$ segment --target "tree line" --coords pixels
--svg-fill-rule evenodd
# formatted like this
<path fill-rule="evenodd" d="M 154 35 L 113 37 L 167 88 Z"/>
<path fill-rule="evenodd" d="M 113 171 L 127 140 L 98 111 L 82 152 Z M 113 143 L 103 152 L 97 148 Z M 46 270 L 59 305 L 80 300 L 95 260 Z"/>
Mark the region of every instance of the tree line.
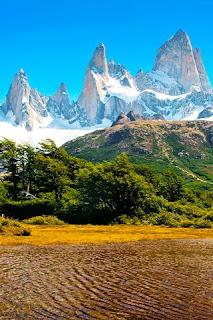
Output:
<path fill-rule="evenodd" d="M 0 164 L 1 168 L 0 195 L 0 211 L 16 219 L 22 219 L 44 214 L 53 214 L 70 223 L 93 223 L 98 224 L 121 223 L 145 223 L 189 226 L 196 223 L 205 226 L 211 226 L 213 219 L 212 205 L 213 191 L 204 188 L 196 189 L 185 186 L 186 181 L 173 170 L 166 170 L 163 174 L 159 174 L 146 165 L 133 163 L 129 161 L 127 154 L 121 154 L 114 160 L 95 164 L 68 154 L 63 148 L 59 148 L 52 140 L 46 140 L 40 143 L 39 147 L 35 148 L 29 145 L 17 144 L 13 141 L 5 139 L 0 142 Z"/>

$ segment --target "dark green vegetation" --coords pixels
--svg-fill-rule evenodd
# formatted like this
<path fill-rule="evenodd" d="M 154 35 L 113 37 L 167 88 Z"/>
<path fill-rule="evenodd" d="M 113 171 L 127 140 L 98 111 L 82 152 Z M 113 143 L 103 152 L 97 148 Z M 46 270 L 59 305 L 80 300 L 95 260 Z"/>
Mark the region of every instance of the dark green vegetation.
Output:
<path fill-rule="evenodd" d="M 211 174 L 208 175 L 209 181 L 199 181 L 192 177 L 177 175 L 177 169 L 172 163 L 167 167 L 159 166 L 157 160 L 154 168 L 154 159 L 150 164 L 146 161 L 130 162 L 126 154 L 122 153 L 113 160 L 95 164 L 70 155 L 63 148 L 58 148 L 50 139 L 41 143 L 39 148 L 35 149 L 25 145 L 17 145 L 9 140 L 3 140 L 0 147 L 1 153 L 0 161 L 2 169 L 0 187 L 0 211 L 7 216 L 21 220 L 43 215 L 53 215 L 69 223 L 82 223 L 105 224 L 114 223 L 147 224 L 175 226 L 212 227 L 213 223 L 213 189 L 210 180 Z M 204 160 L 210 159 L 211 148 L 207 148 L 210 156 Z"/>

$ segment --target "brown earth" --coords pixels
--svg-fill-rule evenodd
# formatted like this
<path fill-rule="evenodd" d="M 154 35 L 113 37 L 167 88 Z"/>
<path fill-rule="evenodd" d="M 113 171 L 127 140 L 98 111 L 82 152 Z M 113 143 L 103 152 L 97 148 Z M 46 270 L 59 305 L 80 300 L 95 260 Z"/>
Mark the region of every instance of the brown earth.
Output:
<path fill-rule="evenodd" d="M 0 319 L 68 319 L 142 319 L 165 320 L 213 319 L 213 239 L 197 240 L 146 240 L 137 242 L 95 245 L 81 245 L 23 246 L 0 246 L 0 277 L 1 281 L 0 294 Z"/>

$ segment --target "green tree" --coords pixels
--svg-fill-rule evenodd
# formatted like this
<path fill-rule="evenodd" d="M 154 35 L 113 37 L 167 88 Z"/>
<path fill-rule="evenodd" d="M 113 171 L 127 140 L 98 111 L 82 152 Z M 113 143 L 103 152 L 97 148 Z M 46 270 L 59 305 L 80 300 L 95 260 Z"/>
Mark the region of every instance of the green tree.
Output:
<path fill-rule="evenodd" d="M 183 180 L 178 176 L 177 176 L 175 172 L 171 171 L 168 171 L 164 174 L 162 186 L 161 184 L 161 187 L 160 185 L 161 193 L 166 200 L 173 202 L 179 200 L 183 197 L 184 192 L 183 185 Z"/>
<path fill-rule="evenodd" d="M 18 151 L 20 166 L 21 167 L 20 174 L 20 179 L 22 190 L 26 191 L 28 194 L 34 192 L 35 192 L 35 168 L 36 150 L 32 146 L 25 144 L 23 145 L 19 145 L 18 147 Z"/>
<path fill-rule="evenodd" d="M 20 162 L 18 149 L 15 142 L 11 140 L 4 138 L 0 143 L 0 159 L 1 169 L 3 172 L 4 176 L 4 180 L 8 182 L 9 188 L 11 195 L 14 200 L 17 200 L 18 194 L 19 191 L 18 186 L 20 179 Z"/>
<path fill-rule="evenodd" d="M 36 159 L 36 168 L 35 172 L 36 178 L 36 182 L 40 192 L 54 192 L 56 202 L 60 202 L 62 198 L 62 196 L 66 188 L 70 183 L 70 181 L 67 176 L 68 172 L 68 169 L 62 161 L 55 159 L 54 159 L 49 156 L 45 156 L 42 154 L 37 154 Z"/>
<path fill-rule="evenodd" d="M 137 174 L 133 169 L 133 165 L 128 161 L 128 157 L 124 154 L 120 154 L 114 162 L 105 162 L 96 166 L 92 170 L 82 169 L 79 174 L 79 189 L 81 192 L 81 199 L 85 206 L 89 210 L 98 213 L 95 217 L 100 222 L 108 223 L 121 214 L 126 214 L 132 216 L 139 214 L 147 198 L 150 194 L 151 186 L 145 181 L 143 177 Z"/>

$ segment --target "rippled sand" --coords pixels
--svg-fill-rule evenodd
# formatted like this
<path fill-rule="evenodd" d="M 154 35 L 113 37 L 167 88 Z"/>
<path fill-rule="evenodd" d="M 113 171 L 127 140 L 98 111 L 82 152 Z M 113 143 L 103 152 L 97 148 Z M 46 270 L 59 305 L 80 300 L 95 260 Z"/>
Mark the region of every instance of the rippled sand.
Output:
<path fill-rule="evenodd" d="M 213 319 L 213 240 L 162 240 L 146 241 L 118 244 L 94 245 L 59 245 L 42 247 L 28 246 L 0 247 L 0 319 L 58 319 L 152 319 L 158 320 L 169 319 L 173 320 L 206 319 Z"/>

